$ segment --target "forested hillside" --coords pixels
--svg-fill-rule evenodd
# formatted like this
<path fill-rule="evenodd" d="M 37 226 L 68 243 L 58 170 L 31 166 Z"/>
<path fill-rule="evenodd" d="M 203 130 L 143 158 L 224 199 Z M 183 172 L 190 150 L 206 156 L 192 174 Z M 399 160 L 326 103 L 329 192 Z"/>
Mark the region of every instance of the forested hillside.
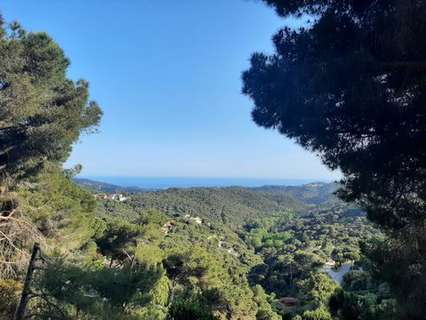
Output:
<path fill-rule="evenodd" d="M 325 273 L 324 265 L 331 262 L 338 265 L 362 260 L 359 243 L 379 234 L 366 220 L 365 215 L 361 210 L 338 201 L 331 191 L 337 187 L 333 184 L 316 184 L 296 187 L 232 188 L 205 188 L 171 189 L 155 192 L 127 193 L 125 201 L 107 199 L 99 201 L 96 211 L 99 218 L 130 221 L 134 224 L 140 224 L 142 212 L 142 221 L 150 221 L 143 212 L 163 212 L 163 220 L 156 228 L 162 230 L 157 240 L 142 240 L 146 245 L 138 244 L 135 249 L 145 261 L 154 261 L 168 264 L 167 256 L 173 248 L 178 252 L 185 252 L 191 248 L 205 248 L 211 256 L 206 272 L 216 263 L 223 267 L 220 278 L 238 273 L 242 282 L 234 288 L 227 285 L 229 279 L 221 284 L 220 295 L 224 297 L 236 294 L 240 297 L 239 302 L 225 299 L 223 306 L 211 305 L 211 301 L 204 301 L 205 307 L 218 317 L 272 319 L 276 317 L 292 318 L 298 314 L 307 316 L 311 310 L 321 314 L 330 314 L 328 300 L 338 293 L 339 285 L 331 280 Z M 259 317 L 260 310 L 250 315 L 250 301 L 256 300 L 248 290 L 246 294 L 239 290 L 245 287 L 253 289 L 256 295 L 265 290 L 269 297 L 262 294 L 269 303 L 262 302 L 263 308 L 267 308 L 263 317 Z M 319 289 L 325 297 L 315 302 L 312 280 L 326 287 Z M 287 306 L 280 299 L 289 296 L 299 300 L 297 306 Z M 292 194 L 303 195 L 308 199 L 306 203 L 295 200 Z M 316 200 L 321 205 L 312 205 L 311 200 L 314 196 Z M 287 203 L 298 205 L 292 209 Z M 145 234 L 141 233 L 139 240 L 144 239 Z M 228 210 L 219 204 L 229 205 Z M 373 307 L 381 303 L 371 302 Z M 92 193 L 99 196 L 95 188 Z M 149 237 L 156 231 L 150 230 Z M 233 310 L 223 313 L 223 309 Z M 197 287 L 202 285 L 196 280 Z M 196 312 L 191 309 L 184 312 Z M 383 316 L 376 312 L 374 316 Z M 191 254 L 191 259 L 197 258 Z"/>
<path fill-rule="evenodd" d="M 303 206 L 298 201 L 298 211 L 277 204 L 266 192 L 240 188 L 206 189 L 172 189 L 160 192 L 132 193 L 126 201 L 110 200 L 95 200 L 95 192 L 90 193 L 75 185 L 69 176 L 52 167 L 19 188 L 19 194 L 42 238 L 43 268 L 36 273 L 33 289 L 36 293 L 28 309 L 37 308 L 39 319 L 47 319 L 53 315 L 60 318 L 119 319 L 162 319 L 170 315 L 177 319 L 279 319 L 281 314 L 287 317 L 320 307 L 313 303 L 312 289 L 301 282 L 322 274 L 321 266 L 330 259 L 342 263 L 360 258 L 357 241 L 373 233 L 361 212 L 353 214 L 350 208 L 343 206 L 321 211 L 309 207 L 309 211 L 302 211 Z M 19 293 L 19 282 L 9 280 L 2 285 L 8 290 L 9 310 L 13 310 L 14 289 Z M 174 203 L 185 203 L 179 210 L 159 210 L 158 205 L 165 199 L 173 199 Z M 236 218 L 226 214 L 211 200 L 213 195 L 231 206 Z M 286 307 L 279 299 L 288 295 L 296 297 L 301 301 L 298 307 Z M 293 259 L 291 280 L 281 259 Z M 326 277 L 321 279 L 334 291 L 338 286 Z M 332 234 L 334 241 L 325 241 Z M 284 191 L 280 198 L 286 198 Z"/>
<path fill-rule="evenodd" d="M 222 220 L 231 225 L 241 225 L 248 219 L 253 219 L 262 217 L 267 215 L 284 213 L 289 210 L 294 211 L 302 210 L 306 205 L 303 203 L 294 199 L 291 195 L 284 193 L 277 197 L 269 193 L 262 193 L 250 188 L 231 187 L 229 188 L 204 188 L 172 189 L 161 191 L 140 193 L 131 196 L 131 203 L 138 207 L 145 208 L 155 208 L 173 215 L 191 214 L 216 221 Z"/>
<path fill-rule="evenodd" d="M 320 205 L 327 207 L 334 205 L 343 205 L 343 202 L 339 200 L 335 194 L 339 185 L 335 183 L 314 183 L 301 186 L 267 186 L 250 188 L 240 187 L 194 188 L 171 188 L 166 190 L 154 191 L 145 190 L 134 187 L 129 188 L 112 185 L 101 182 L 85 179 L 75 179 L 76 183 L 96 194 L 120 192 L 130 195 L 130 203 L 134 206 L 144 208 L 156 208 L 171 215 L 194 214 L 204 218 L 217 219 L 226 219 L 230 224 L 241 225 L 248 219 L 262 218 L 266 215 L 272 215 L 282 213 L 287 211 L 306 212 L 308 208 Z"/>
<path fill-rule="evenodd" d="M 268 319 L 293 318 L 299 314 L 308 319 L 310 312 L 329 315 L 328 300 L 338 294 L 339 285 L 324 273 L 323 264 L 333 260 L 338 264 L 359 260 L 361 256 L 357 241 L 373 236 L 376 231 L 366 221 L 363 213 L 336 201 L 323 202 L 321 207 L 314 207 L 295 200 L 281 188 L 279 199 L 293 199 L 290 203 L 297 203 L 297 211 L 277 200 L 278 192 L 240 188 L 215 188 L 171 189 L 166 191 L 133 193 L 124 201 L 108 199 L 95 201 L 96 191 L 86 191 L 75 185 L 69 174 L 51 166 L 18 188 L 18 194 L 40 236 L 43 259 L 39 263 L 42 268 L 35 273 L 32 289 L 35 293 L 28 306 L 28 312 L 37 311 L 37 319 L 48 319 L 53 316 L 62 319 L 164 319 L 172 316 L 177 319 Z M 1 282 L 7 305 L 2 311 L 5 318 L 12 315 L 20 290 L 22 268 L 12 279 Z M 283 298 L 291 296 L 298 301 L 296 305 L 287 305 Z M 231 210 L 226 211 L 210 199 L 227 203 Z M 311 192 L 312 186 L 297 187 L 302 194 L 304 189 Z M 158 207 L 164 201 L 170 201 L 167 206 Z M 178 202 L 185 205 L 173 208 Z"/>
<path fill-rule="evenodd" d="M 307 184 L 302 187 L 296 186 L 265 186 L 254 189 L 265 193 L 269 195 L 274 195 L 274 199 L 280 202 L 280 197 L 284 196 L 288 197 L 290 196 L 302 203 L 310 205 L 320 205 L 322 204 L 329 205 L 334 202 L 336 203 L 340 201 L 335 194 L 339 187 L 339 184 L 335 183 L 326 183 L 319 182 L 315 183 Z"/>
<path fill-rule="evenodd" d="M 145 189 L 137 187 L 125 187 L 112 184 L 93 180 L 84 178 L 79 178 L 75 177 L 73 180 L 79 185 L 84 187 L 87 189 L 98 192 L 109 192 L 107 193 L 116 192 L 135 192 L 150 191 L 147 189 Z"/>

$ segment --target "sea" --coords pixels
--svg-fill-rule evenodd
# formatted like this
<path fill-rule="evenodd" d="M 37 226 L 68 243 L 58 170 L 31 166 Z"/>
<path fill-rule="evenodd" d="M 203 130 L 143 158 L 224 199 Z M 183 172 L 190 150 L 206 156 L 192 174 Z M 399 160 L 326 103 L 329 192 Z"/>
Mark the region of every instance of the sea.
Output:
<path fill-rule="evenodd" d="M 147 189 L 187 188 L 194 187 L 222 187 L 239 186 L 244 187 L 277 186 L 296 186 L 316 182 L 333 182 L 331 181 L 323 181 L 315 179 L 279 179 L 257 178 L 223 178 L 179 177 L 129 177 L 107 176 L 81 176 L 79 177 L 125 187 L 135 187 Z"/>

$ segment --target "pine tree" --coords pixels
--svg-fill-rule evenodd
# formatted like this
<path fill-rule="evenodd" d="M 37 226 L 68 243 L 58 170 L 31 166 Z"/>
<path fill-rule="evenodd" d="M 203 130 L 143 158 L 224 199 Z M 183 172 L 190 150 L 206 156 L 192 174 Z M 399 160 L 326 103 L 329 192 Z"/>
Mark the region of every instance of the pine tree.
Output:
<path fill-rule="evenodd" d="M 254 101 L 253 119 L 259 126 L 275 129 L 321 157 L 322 161 L 332 169 L 340 169 L 344 175 L 343 186 L 339 193 L 344 200 L 357 202 L 367 211 L 369 218 L 380 225 L 398 243 L 388 250 L 392 254 L 392 268 L 400 270 L 392 280 L 406 319 L 424 319 L 426 292 L 420 288 L 426 283 L 426 148 L 426 43 L 423 38 L 426 31 L 426 5 L 425 1 L 405 0 L 375 1 L 371 0 L 298 0 L 294 1 L 276 0 L 263 0 L 282 16 L 297 15 L 311 20 L 301 29 L 282 28 L 274 37 L 275 53 L 271 55 L 256 53 L 251 57 L 251 68 L 243 74 L 243 92 Z M 409 257 L 401 253 L 401 248 L 410 253 Z M 384 268 L 384 263 L 377 263 L 377 269 Z"/>

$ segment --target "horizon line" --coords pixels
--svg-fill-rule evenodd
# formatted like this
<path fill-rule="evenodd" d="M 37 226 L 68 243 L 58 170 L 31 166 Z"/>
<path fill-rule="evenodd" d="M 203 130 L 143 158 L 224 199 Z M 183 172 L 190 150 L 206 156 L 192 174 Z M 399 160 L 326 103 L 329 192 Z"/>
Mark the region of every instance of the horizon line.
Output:
<path fill-rule="evenodd" d="M 92 175 L 80 174 L 75 177 L 78 178 L 126 178 L 133 179 L 131 178 L 154 179 L 236 179 L 259 180 L 320 180 L 330 181 L 339 180 L 334 178 L 316 177 L 282 177 L 261 177 L 239 176 L 153 176 L 135 175 L 131 176 L 127 175 Z"/>

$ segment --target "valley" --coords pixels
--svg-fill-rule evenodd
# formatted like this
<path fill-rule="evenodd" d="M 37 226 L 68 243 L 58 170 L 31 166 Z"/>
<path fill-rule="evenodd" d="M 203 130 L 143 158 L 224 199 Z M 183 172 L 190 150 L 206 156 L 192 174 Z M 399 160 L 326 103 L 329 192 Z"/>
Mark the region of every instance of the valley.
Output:
<path fill-rule="evenodd" d="M 320 306 L 328 304 L 328 299 L 335 294 L 343 281 L 343 273 L 334 276 L 342 265 L 345 274 L 351 271 L 349 265 L 362 260 L 359 243 L 377 235 L 377 230 L 368 222 L 362 211 L 337 199 L 333 193 L 339 187 L 335 184 L 318 183 L 294 187 L 269 186 L 253 188 L 235 187 L 213 188 L 173 188 L 157 191 L 132 191 L 116 188 L 128 200 L 122 201 L 108 199 L 97 201 L 96 212 L 98 217 L 109 223 L 124 221 L 130 226 L 143 224 L 144 231 L 149 225 L 149 231 L 135 235 L 133 251 L 141 263 L 165 265 L 169 283 L 173 284 L 173 297 L 179 296 L 174 291 L 180 292 L 215 289 L 222 298 L 225 305 L 220 306 L 207 302 L 218 318 L 227 317 L 226 308 L 233 310 L 230 314 L 233 319 L 249 317 L 250 310 L 256 310 L 254 292 L 260 291 L 265 300 L 261 304 L 268 309 L 269 319 L 290 318 L 310 310 L 317 310 Z M 88 186 L 86 182 L 82 185 L 95 195 L 112 190 L 94 182 Z M 323 301 L 314 302 L 315 286 L 324 286 Z M 296 306 L 288 306 L 279 301 L 286 297 L 292 297 L 298 301 Z M 176 263 L 186 270 L 176 274 Z M 195 266 L 198 271 L 188 270 L 186 264 Z M 258 303 L 256 312 L 252 313 L 253 318 L 260 311 Z M 332 264 L 327 275 L 326 266 Z M 171 263 L 174 270 L 166 269 Z"/>

